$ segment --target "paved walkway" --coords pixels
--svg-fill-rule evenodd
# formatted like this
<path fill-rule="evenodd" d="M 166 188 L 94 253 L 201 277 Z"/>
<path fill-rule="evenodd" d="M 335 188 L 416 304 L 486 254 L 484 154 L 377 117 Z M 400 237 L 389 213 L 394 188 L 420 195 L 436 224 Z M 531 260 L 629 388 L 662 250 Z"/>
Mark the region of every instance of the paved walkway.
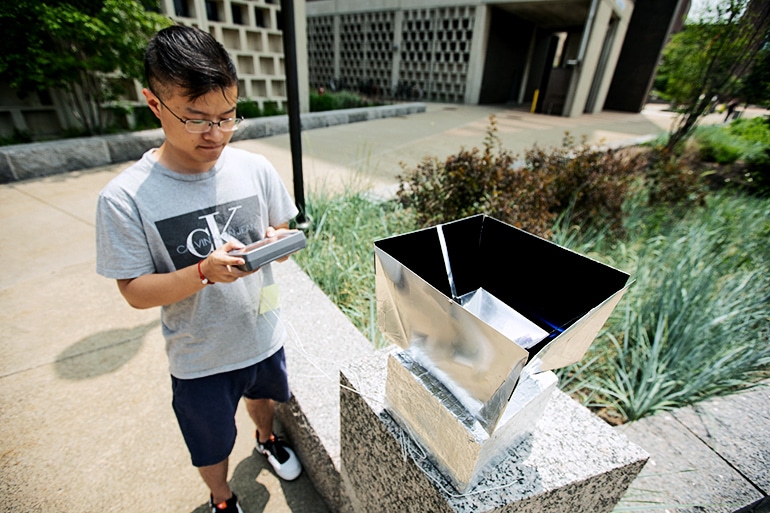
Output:
<path fill-rule="evenodd" d="M 208 494 L 187 456 L 170 407 L 170 389 L 157 309 L 133 310 L 124 303 L 113 282 L 95 275 L 94 211 L 97 192 L 129 163 L 0 185 L 0 218 L 4 231 L 0 277 L 0 325 L 4 328 L 0 350 L 0 494 L 4 499 L 2 511 L 35 512 L 159 511 L 200 512 Z M 303 132 L 304 175 L 307 193 L 344 188 L 392 187 L 402 170 L 398 162 L 413 166 L 425 156 L 445 157 L 461 148 L 482 147 L 489 114 L 496 114 L 503 147 L 519 152 L 535 144 L 547 147 L 560 145 L 565 131 L 596 144 L 614 144 L 658 134 L 668 128 L 671 115 L 653 106 L 639 114 L 605 113 L 572 119 L 536 115 L 497 107 L 429 104 L 426 113 Z M 625 426 L 623 431 L 653 455 L 651 462 L 627 496 L 629 506 L 651 500 L 650 510 L 729 512 L 767 497 L 770 436 L 770 404 L 767 388 L 747 394 Z M 233 484 L 243 495 L 246 512 L 322 512 L 327 511 L 305 474 L 295 483 L 281 483 L 252 452 L 249 419 L 244 411 L 239 411 L 240 434 L 230 463 Z M 287 135 L 233 143 L 237 146 L 267 155 L 292 191 L 289 140 Z M 683 504 L 700 505 L 676 509 Z"/>

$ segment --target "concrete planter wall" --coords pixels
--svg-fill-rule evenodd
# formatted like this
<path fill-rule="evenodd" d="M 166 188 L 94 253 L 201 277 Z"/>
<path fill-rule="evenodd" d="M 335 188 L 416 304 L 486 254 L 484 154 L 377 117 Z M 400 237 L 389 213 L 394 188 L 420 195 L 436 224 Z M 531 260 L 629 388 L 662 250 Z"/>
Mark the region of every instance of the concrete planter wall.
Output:
<path fill-rule="evenodd" d="M 13 182 L 139 159 L 144 152 L 161 144 L 164 139 L 162 129 L 157 129 L 124 134 L 79 138 L 0 147 L 0 183 Z M 301 114 L 302 131 L 356 122 L 407 115 L 424 112 L 426 108 L 424 103 L 407 103 L 365 108 Z M 233 136 L 234 141 L 281 135 L 289 132 L 288 115 L 245 119 Z"/>

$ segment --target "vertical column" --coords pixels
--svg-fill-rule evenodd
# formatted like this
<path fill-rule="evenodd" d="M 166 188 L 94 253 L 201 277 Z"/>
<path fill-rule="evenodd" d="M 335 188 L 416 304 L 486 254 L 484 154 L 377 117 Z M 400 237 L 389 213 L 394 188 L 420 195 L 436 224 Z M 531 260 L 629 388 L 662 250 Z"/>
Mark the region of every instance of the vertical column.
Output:
<path fill-rule="evenodd" d="M 605 101 L 612 81 L 626 34 L 631 16 L 634 7 L 633 3 L 629 2 L 625 4 L 625 8 L 617 22 L 613 39 L 613 41 L 607 43 L 613 45 L 609 49 L 605 68 L 602 71 L 603 74 L 597 88 L 595 100 L 590 113 L 598 113 L 603 110 Z"/>
<path fill-rule="evenodd" d="M 478 104 L 479 100 L 484 68 L 490 22 L 489 17 L 489 9 L 486 4 L 476 5 L 475 10 L 473 32 L 470 51 L 470 56 L 467 73 L 464 99 L 464 103 L 469 104 Z"/>
<path fill-rule="evenodd" d="M 338 14 L 334 14 L 333 17 L 333 78 L 337 81 L 341 75 L 341 16 Z"/>
<path fill-rule="evenodd" d="M 394 12 L 393 33 L 393 47 L 391 48 L 392 54 L 391 84 L 391 91 L 394 91 L 398 85 L 400 77 L 401 51 L 404 13 L 402 8 L 400 8 Z"/>
<path fill-rule="evenodd" d="M 590 30 L 584 53 L 575 70 L 567 97 L 565 112 L 568 117 L 578 117 L 584 113 L 593 78 L 597 70 L 599 59 L 612 12 L 612 8 L 602 0 L 595 0 L 596 10 L 592 22 L 588 20 L 591 25 L 585 29 Z"/>
<path fill-rule="evenodd" d="M 161 12 L 165 14 L 170 17 L 176 17 L 176 11 L 174 7 L 174 0 L 162 0 L 161 5 Z"/>
<path fill-rule="evenodd" d="M 205 0 L 194 0 L 194 13 L 191 13 L 195 18 L 198 24 L 198 28 L 204 31 L 209 32 L 209 24 L 207 16 L 206 9 Z"/>
<path fill-rule="evenodd" d="M 309 112 L 310 108 L 309 103 L 309 79 L 308 56 L 307 33 L 307 23 L 305 1 L 294 0 L 295 22 L 295 33 L 297 76 L 299 93 L 299 108 L 300 112 Z"/>

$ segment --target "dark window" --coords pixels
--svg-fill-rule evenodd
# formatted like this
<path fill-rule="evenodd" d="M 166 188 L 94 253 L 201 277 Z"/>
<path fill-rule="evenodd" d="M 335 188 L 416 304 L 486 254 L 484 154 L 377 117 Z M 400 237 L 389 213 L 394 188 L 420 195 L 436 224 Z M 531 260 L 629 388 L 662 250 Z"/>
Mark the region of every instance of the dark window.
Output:
<path fill-rule="evenodd" d="M 265 14 L 263 10 L 258 8 L 254 8 L 255 16 L 255 22 L 257 27 L 264 28 L 268 28 L 266 27 L 265 18 Z"/>
<path fill-rule="evenodd" d="M 190 17 L 189 6 L 186 0 L 174 0 L 174 7 L 176 16 L 185 17 Z"/>
<path fill-rule="evenodd" d="M 208 21 L 220 21 L 216 2 L 210 1 L 206 1 L 205 6 L 206 4 L 206 13 Z"/>
<path fill-rule="evenodd" d="M 242 25 L 243 23 L 241 6 L 236 4 L 231 4 L 231 10 L 233 22 L 235 24 Z"/>

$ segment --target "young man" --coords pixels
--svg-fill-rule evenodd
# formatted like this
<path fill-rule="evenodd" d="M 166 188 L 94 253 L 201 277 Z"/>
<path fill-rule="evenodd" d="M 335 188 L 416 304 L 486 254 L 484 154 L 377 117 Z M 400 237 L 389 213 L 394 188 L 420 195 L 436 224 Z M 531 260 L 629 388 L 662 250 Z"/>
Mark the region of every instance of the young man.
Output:
<path fill-rule="evenodd" d="M 136 308 L 160 307 L 172 382 L 173 407 L 192 461 L 210 490 L 211 511 L 242 511 L 227 482 L 228 459 L 236 437 L 235 414 L 241 396 L 257 428 L 256 450 L 265 455 L 279 476 L 292 481 L 302 470 L 295 453 L 272 433 L 274 401 L 287 401 L 289 396 L 283 347 L 285 334 L 277 308 L 277 292 L 269 264 L 253 273 L 238 270 L 244 259 L 230 255 L 230 251 L 285 230 L 298 212 L 275 170 L 264 157 L 226 146 L 241 119 L 236 118 L 237 74 L 228 53 L 209 34 L 193 28 L 175 26 L 160 31 L 149 44 L 144 61 L 148 88 L 142 90 L 149 107 L 161 122 L 166 141 L 158 148 L 151 150 L 107 185 L 100 195 L 97 210 L 97 273 L 117 280 L 119 290 L 130 305 Z"/>

